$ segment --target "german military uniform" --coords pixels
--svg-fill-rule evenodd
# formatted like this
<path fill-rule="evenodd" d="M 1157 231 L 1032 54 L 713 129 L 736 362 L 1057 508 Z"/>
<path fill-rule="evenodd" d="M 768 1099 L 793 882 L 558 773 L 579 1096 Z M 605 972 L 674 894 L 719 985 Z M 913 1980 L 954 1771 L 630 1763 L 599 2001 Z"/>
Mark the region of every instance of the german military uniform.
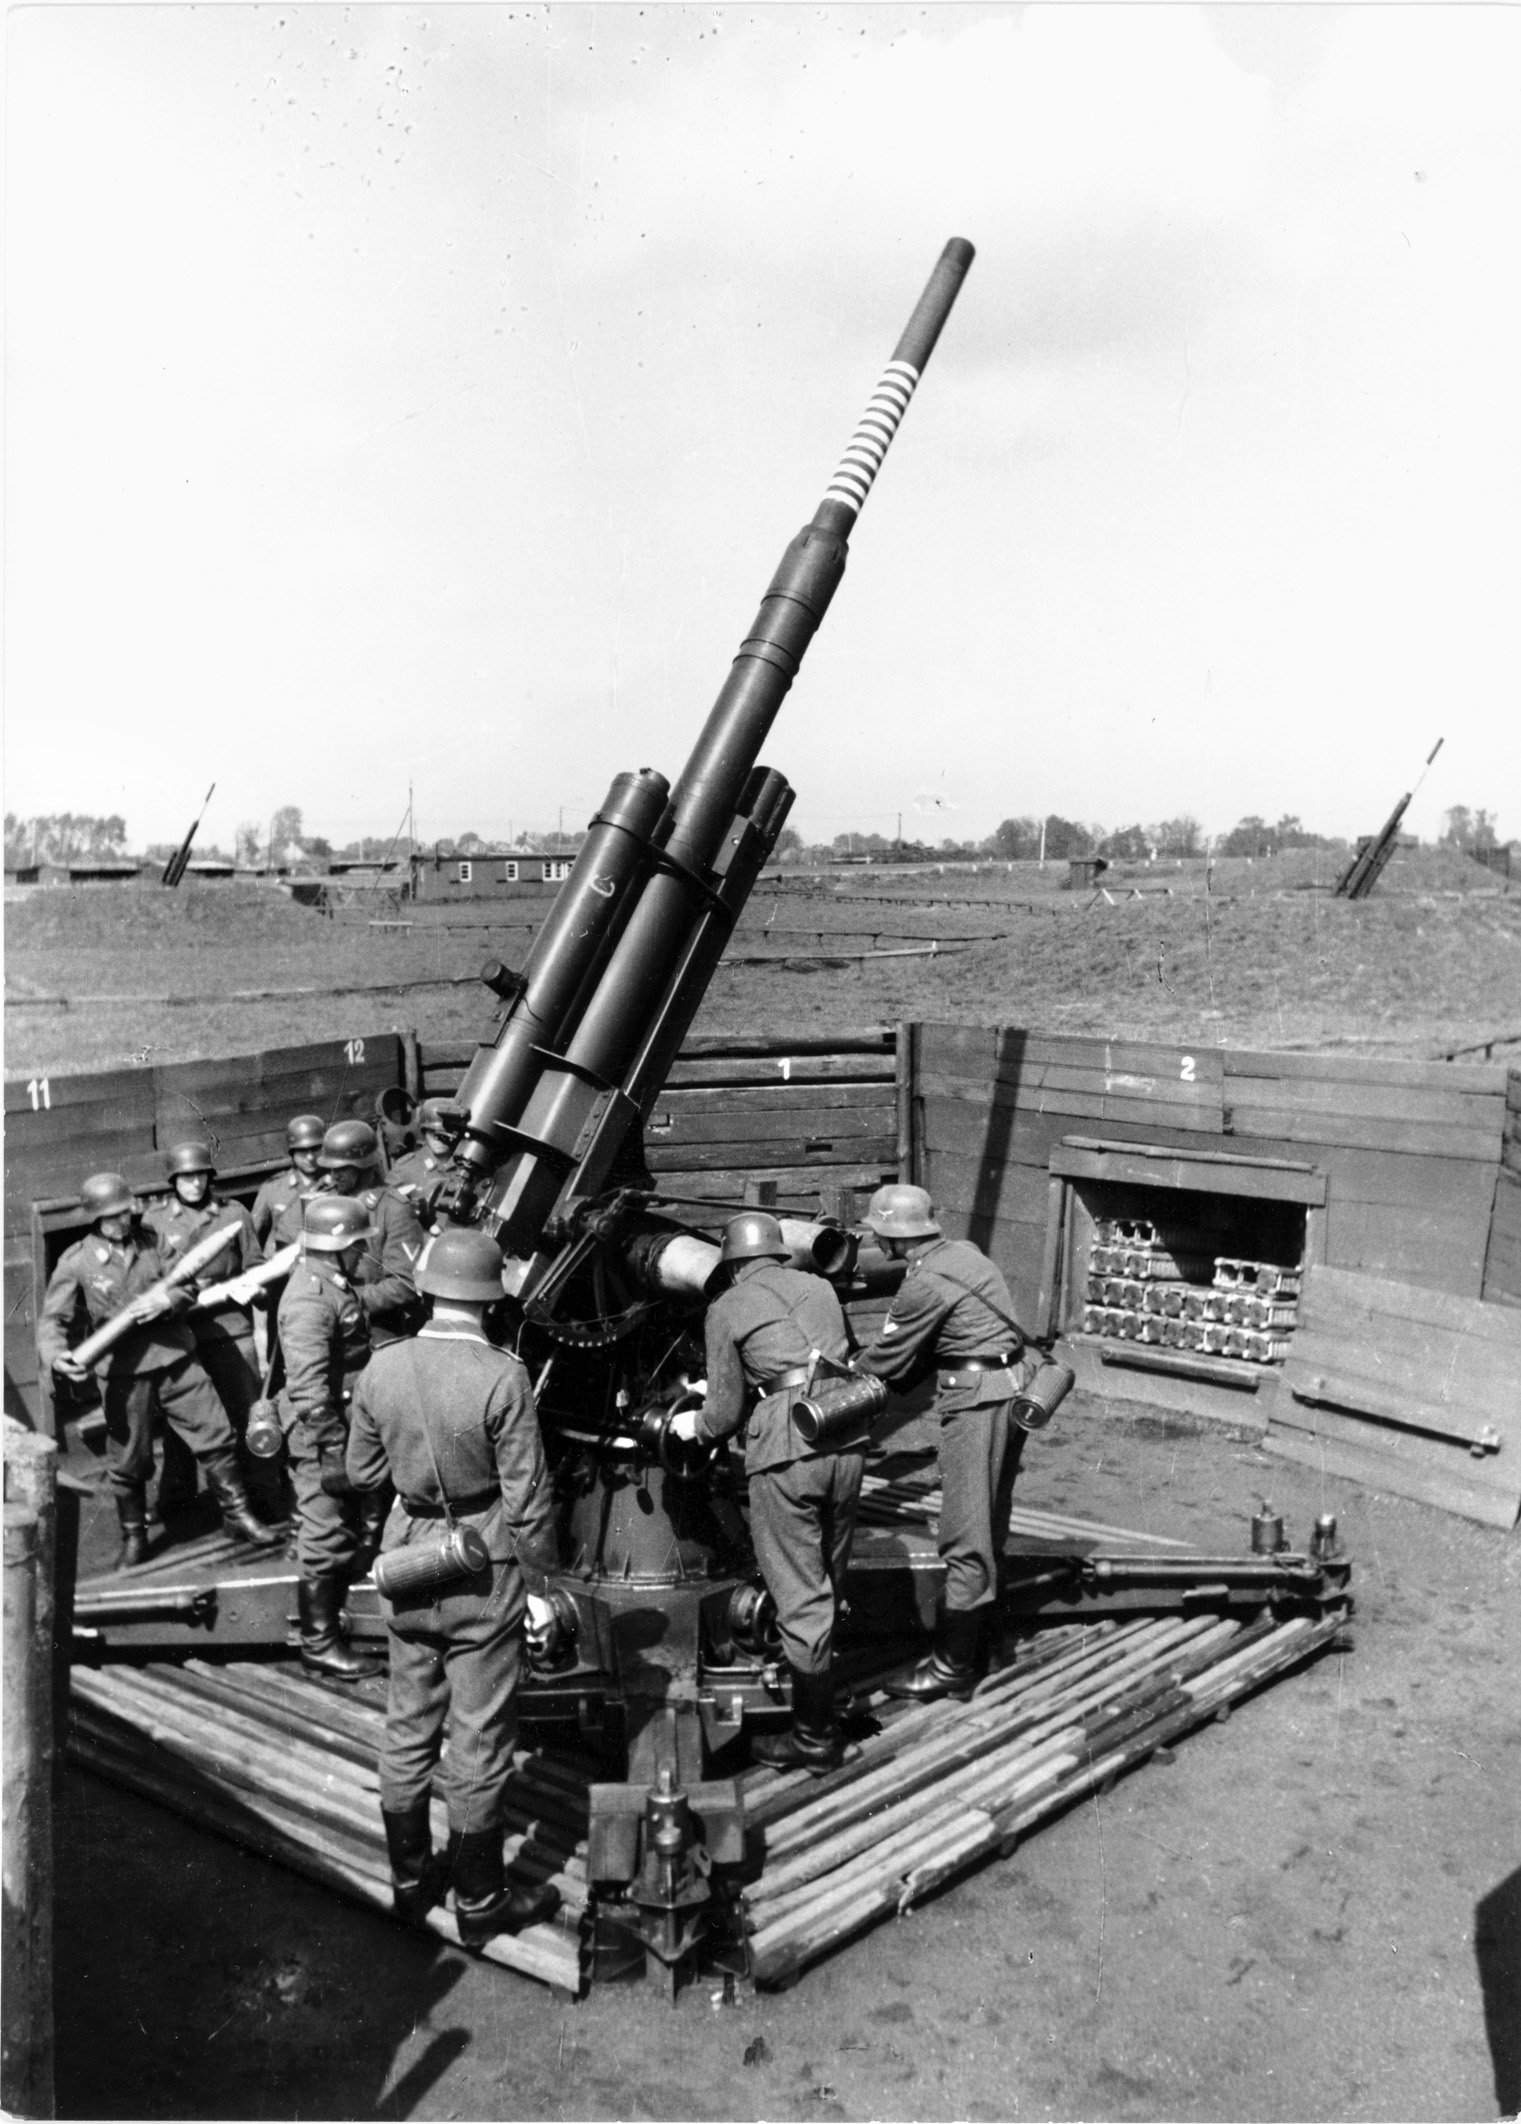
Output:
<path fill-rule="evenodd" d="M 262 1250 L 273 1252 L 270 1241 L 277 1225 L 294 1204 L 298 1234 L 301 1201 L 318 1185 L 314 1178 L 301 1173 L 292 1166 L 264 1181 L 258 1191 L 250 1213 L 252 1227 Z"/>
<path fill-rule="evenodd" d="M 864 1463 L 864 1446 L 809 1446 L 793 1423 L 792 1407 L 807 1385 L 847 1357 L 847 1331 L 838 1299 L 829 1284 L 776 1258 L 752 1257 L 736 1281 L 710 1305 L 706 1318 L 707 1397 L 696 1425 L 697 1438 L 716 1441 L 743 1431 L 752 1539 L 761 1573 L 776 1605 L 782 1648 L 792 1673 L 794 1729 L 780 1754 L 764 1741 L 753 1746 L 758 1758 L 826 1767 L 841 1758 L 835 1725 L 831 1673 L 837 1608 L 851 1546 Z M 758 1217 L 738 1223 L 772 1224 Z"/>
<path fill-rule="evenodd" d="M 387 1175 L 387 1187 L 405 1200 L 424 1225 L 432 1221 L 427 1207 L 428 1199 L 448 1172 L 448 1161 L 437 1157 L 425 1146 L 418 1146 L 391 1165 Z"/>
<path fill-rule="evenodd" d="M 240 1441 L 246 1428 L 248 1411 L 259 1396 L 261 1382 L 251 1310 L 229 1299 L 213 1309 L 193 1309 L 189 1321 L 198 1357 L 217 1391 Z M 144 1224 L 154 1234 L 157 1251 L 167 1270 L 206 1235 L 232 1225 L 236 1233 L 226 1250 L 207 1270 L 202 1280 L 223 1283 L 258 1265 L 262 1257 L 249 1212 L 236 1202 L 224 1203 L 212 1197 L 193 1208 L 172 1194 L 145 1212 Z"/>
<path fill-rule="evenodd" d="M 914 1384 L 933 1367 L 942 1499 L 937 1542 L 946 1570 L 945 1613 L 959 1669 L 975 1665 L 980 1622 L 998 1593 L 998 1562 L 1007 1539 L 1014 1485 L 1025 1433 L 1011 1421 L 1012 1402 L 1036 1369 L 1016 1324 L 1007 1283 L 998 1268 L 971 1242 L 936 1238 L 913 1256 L 876 1340 L 860 1355 L 857 1366 L 899 1387 Z"/>
<path fill-rule="evenodd" d="M 152 1471 L 154 1431 L 160 1417 L 184 1442 L 203 1469 L 230 1532 L 264 1546 L 279 1539 L 254 1516 L 238 1469 L 229 1420 L 199 1360 L 187 1315 L 193 1302 L 192 1286 L 170 1292 L 168 1312 L 132 1330 L 105 1352 L 94 1368 L 104 1406 L 109 1476 L 131 1561 L 141 1560 L 145 1541 L 146 1485 Z M 37 1346 L 41 1362 L 49 1367 L 68 1352 L 79 1322 L 89 1335 L 160 1281 L 169 1265 L 140 1221 L 124 1242 L 93 1233 L 66 1249 L 52 1273 L 38 1320 Z"/>
<path fill-rule="evenodd" d="M 296 1498 L 296 1554 L 301 1583 L 303 1662 L 314 1670 L 347 1680 L 375 1670 L 344 1647 L 337 1625 L 346 1586 L 363 1559 L 366 1525 L 360 1499 L 333 1478 L 341 1473 L 354 1383 L 371 1357 L 369 1325 L 355 1289 L 328 1256 L 313 1253 L 295 1266 L 279 1304 L 278 1327 L 286 1374 L 279 1401 Z"/>
<path fill-rule="evenodd" d="M 500 1893 L 502 1814 L 512 1763 L 526 1593 L 542 1593 L 557 1562 L 549 1479 L 527 1372 L 517 1358 L 492 1346 L 478 1328 L 452 1320 L 429 1323 L 414 1340 L 378 1351 L 356 1385 L 347 1453 L 348 1475 L 359 1490 L 370 1490 L 390 1477 L 397 1492 L 382 1539 L 382 1559 L 444 1534 L 447 1520 L 478 1531 L 491 1560 L 473 1575 L 384 1599 L 390 1650 L 389 1705 L 380 1763 L 380 1794 L 389 1837 L 415 1820 L 426 1851 L 426 1803 L 441 1760 L 463 1934 L 472 1882 L 485 1882 L 480 1902 Z M 481 1234 L 461 1234 L 460 1239 L 484 1246 Z"/>
<path fill-rule="evenodd" d="M 364 1209 L 374 1232 L 367 1241 L 354 1286 L 375 1349 L 414 1333 L 424 1313 L 414 1283 L 414 1266 L 427 1238 L 409 1204 L 385 1186 L 371 1186 L 350 1197 L 337 1198 L 310 1186 L 281 1212 L 266 1245 L 266 1259 L 302 1237 L 305 1201 L 312 1200 L 350 1199 Z"/>

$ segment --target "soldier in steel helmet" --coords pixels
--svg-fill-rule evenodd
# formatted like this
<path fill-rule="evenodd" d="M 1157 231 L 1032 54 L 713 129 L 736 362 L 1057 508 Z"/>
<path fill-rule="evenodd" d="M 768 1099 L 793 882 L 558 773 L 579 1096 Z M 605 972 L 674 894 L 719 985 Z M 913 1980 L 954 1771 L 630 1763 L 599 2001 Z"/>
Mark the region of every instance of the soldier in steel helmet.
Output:
<path fill-rule="evenodd" d="M 350 1118 L 326 1129 L 318 1156 L 323 1191 L 362 1203 L 370 1231 L 354 1285 L 375 1348 L 414 1332 L 422 1315 L 413 1280 L 414 1266 L 426 1238 L 410 1205 L 378 1179 L 379 1144 L 374 1130 L 364 1121 Z M 301 1235 L 300 1203 L 287 1208 L 273 1229 L 268 1251 L 275 1252 Z"/>
<path fill-rule="evenodd" d="M 222 1284 L 259 1265 L 261 1252 L 248 1211 L 239 1202 L 223 1200 L 215 1191 L 216 1164 L 210 1145 L 195 1138 L 173 1145 L 164 1159 L 171 1192 L 144 1216 L 165 1267 L 172 1267 L 188 1248 L 214 1232 L 231 1226 L 234 1236 L 204 1281 Z M 210 1310 L 197 1305 L 188 1316 L 198 1357 L 226 1410 L 241 1452 L 250 1409 L 260 1394 L 261 1381 L 251 1308 L 230 1297 Z M 265 1511 L 279 1508 L 266 1462 L 244 1467 Z M 166 1489 L 172 1486 L 172 1465 L 166 1441 Z M 193 1493 L 193 1469 L 179 1470 L 181 1483 L 188 1473 Z M 161 1490 L 160 1510 L 169 1508 Z"/>
<path fill-rule="evenodd" d="M 136 1197 L 121 1174 L 92 1175 L 81 1187 L 80 1206 L 91 1222 L 91 1233 L 65 1250 L 51 1276 L 38 1320 L 38 1358 L 61 1377 L 78 1383 L 88 1375 L 70 1350 L 79 1325 L 87 1334 L 129 1309 L 135 1328 L 102 1355 L 95 1367 L 106 1420 L 109 1473 L 123 1535 L 122 1564 L 134 1566 L 147 1558 L 146 1485 L 152 1469 L 154 1433 L 161 1421 L 178 1434 L 202 1467 L 230 1534 L 261 1547 L 278 1545 L 281 1537 L 254 1514 L 238 1467 L 231 1427 L 197 1355 L 187 1317 L 194 1300 L 194 1284 L 166 1292 L 155 1290 L 169 1267 L 142 1220 Z"/>
<path fill-rule="evenodd" d="M 364 1201 L 319 1195 L 304 1205 L 300 1256 L 279 1304 L 278 1329 L 286 1376 L 279 1403 L 295 1487 L 300 1655 L 306 1669 L 327 1678 L 350 1683 L 378 1671 L 378 1661 L 352 1651 L 342 1633 L 341 1618 L 347 1585 L 365 1560 L 366 1517 L 343 1468 L 353 1386 L 371 1354 L 371 1334 L 356 1282 L 373 1230 Z"/>
<path fill-rule="evenodd" d="M 715 1442 L 743 1431 L 751 1511 L 751 1534 L 761 1572 L 776 1604 L 780 1634 L 792 1681 L 793 1725 L 788 1733 L 757 1738 L 751 1752 L 760 1761 L 822 1775 L 845 1759 L 845 1742 L 836 1718 L 832 1663 L 838 1601 L 850 1550 L 864 1465 L 865 1431 L 858 1442 L 813 1446 L 800 1437 L 791 1410 L 820 1367 L 843 1365 L 849 1345 L 839 1298 L 822 1277 L 794 1269 L 777 1219 L 758 1210 L 737 1216 L 726 1228 L 719 1264 L 730 1269 L 730 1285 L 710 1305 L 706 1318 L 707 1389 L 703 1409 L 671 1419 L 673 1436 Z"/>
<path fill-rule="evenodd" d="M 250 1213 L 253 1228 L 261 1248 L 267 1249 L 276 1226 L 294 1203 L 298 1227 L 300 1200 L 317 1190 L 320 1180 L 318 1158 L 327 1126 L 318 1114 L 303 1114 L 292 1117 L 285 1128 L 289 1163 L 286 1169 L 266 1180 L 259 1189 Z"/>
<path fill-rule="evenodd" d="M 407 1201 L 425 1227 L 431 1227 L 433 1219 L 431 1199 L 449 1166 L 453 1137 L 440 1118 L 450 1102 L 430 1096 L 422 1101 L 417 1116 L 421 1143 L 393 1164 L 387 1176 L 387 1186 Z"/>
<path fill-rule="evenodd" d="M 482 1323 L 487 1307 L 502 1296 L 503 1255 L 488 1235 L 468 1229 L 445 1229 L 431 1240 L 417 1270 L 418 1289 L 432 1300 L 432 1316 L 416 1338 L 378 1351 L 356 1385 L 346 1463 L 353 1484 L 366 1492 L 390 1479 L 397 1490 L 382 1542 L 382 1555 L 419 1551 L 456 1526 L 476 1529 L 490 1560 L 472 1574 L 384 1597 L 390 1648 L 389 1704 L 380 1764 L 380 1796 L 398 1913 L 419 1919 L 452 1881 L 460 1937 L 467 1946 L 550 1913 L 554 1892 L 508 1884 L 503 1874 L 502 1817 L 516 1731 L 516 1701 L 525 1621 L 541 1639 L 551 1624 L 546 1575 L 557 1567 L 550 1484 L 529 1379 L 519 1359 L 491 1345 Z M 442 1776 L 449 1818 L 449 1852 L 441 1880 L 432 1855 L 428 1802 L 447 1730 Z"/>
<path fill-rule="evenodd" d="M 945 1239 L 927 1191 L 902 1183 L 878 1188 L 863 1220 L 890 1253 L 909 1264 L 877 1338 L 858 1358 L 858 1367 L 903 1388 L 935 1371 L 942 1501 L 937 1541 L 946 1569 L 945 1604 L 933 1653 L 887 1685 L 892 1694 L 923 1699 L 969 1696 L 983 1668 L 985 1626 L 998 1591 L 998 1561 L 1007 1540 L 1014 1485 L 1025 1433 L 1011 1418 L 1013 1400 L 1034 1374 L 1005 1279 L 994 1263 L 970 1241 Z"/>

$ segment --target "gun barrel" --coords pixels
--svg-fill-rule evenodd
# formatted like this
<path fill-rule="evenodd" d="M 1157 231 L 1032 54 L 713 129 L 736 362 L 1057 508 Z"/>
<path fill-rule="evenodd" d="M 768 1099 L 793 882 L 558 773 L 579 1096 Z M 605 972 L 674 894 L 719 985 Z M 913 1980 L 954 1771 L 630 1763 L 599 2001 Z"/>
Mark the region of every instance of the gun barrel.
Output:
<path fill-rule="evenodd" d="M 844 572 L 848 538 L 974 256 L 972 245 L 956 238 L 946 246 L 810 522 L 791 540 L 674 790 L 650 773 L 621 778 L 582 855 L 531 957 L 496 1042 L 479 1050 L 457 1097 L 468 1118 L 454 1157 L 455 1179 L 440 1205 L 447 1216 L 485 1213 L 510 1253 L 532 1255 L 567 1185 L 582 1198 L 603 1182 L 631 1125 L 647 1110 L 694 1015 L 722 950 L 786 816 L 793 795 L 782 776 L 757 766 L 758 754 Z M 477 1189 L 489 1180 L 489 1199 L 477 1202 Z"/>

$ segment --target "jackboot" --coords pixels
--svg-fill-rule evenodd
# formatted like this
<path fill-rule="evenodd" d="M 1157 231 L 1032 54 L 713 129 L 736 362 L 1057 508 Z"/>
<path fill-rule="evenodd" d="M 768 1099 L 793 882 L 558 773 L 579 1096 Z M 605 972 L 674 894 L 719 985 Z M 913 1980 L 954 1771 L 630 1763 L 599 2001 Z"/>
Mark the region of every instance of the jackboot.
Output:
<path fill-rule="evenodd" d="M 559 1905 L 559 1894 L 553 1887 L 510 1884 L 505 1880 L 500 1826 L 488 1830 L 451 1833 L 450 1866 L 454 1895 L 454 1911 L 462 1946 L 476 1949 L 496 1934 L 512 1931 L 549 1917 Z"/>
<path fill-rule="evenodd" d="M 224 1530 L 235 1538 L 261 1548 L 282 1547 L 285 1537 L 282 1533 L 268 1526 L 253 1513 L 245 1486 L 232 1451 L 224 1451 L 207 1458 L 204 1465 L 208 1485 L 220 1509 Z"/>
<path fill-rule="evenodd" d="M 752 1760 L 779 1769 L 804 1768 L 817 1777 L 825 1775 L 860 1753 L 847 1743 L 836 1720 L 834 1684 L 830 1672 L 815 1676 L 790 1667 L 794 1724 L 782 1734 L 759 1736 L 751 1742 Z"/>
<path fill-rule="evenodd" d="M 345 1590 L 341 1581 L 333 1578 L 303 1578 L 297 1583 L 300 1655 L 304 1669 L 327 1679 L 353 1683 L 382 1672 L 382 1663 L 369 1655 L 353 1651 L 341 1633 L 340 1618 Z"/>
<path fill-rule="evenodd" d="M 122 1534 L 122 1545 L 115 1568 L 123 1569 L 140 1565 L 148 1560 L 148 1547 L 144 1490 L 140 1487 L 133 1493 L 116 1492 L 116 1506 Z"/>
<path fill-rule="evenodd" d="M 424 1800 L 399 1813 L 381 1809 L 392 1880 L 394 1910 L 397 1917 L 408 1924 L 420 1925 L 440 1896 L 441 1885 L 432 1847 L 429 1802 Z"/>
<path fill-rule="evenodd" d="M 161 1468 L 156 1497 L 156 1516 L 165 1526 L 193 1510 L 198 1496 L 198 1473 L 194 1456 L 178 1433 L 166 1426 L 161 1440 Z"/>
<path fill-rule="evenodd" d="M 942 1616 L 935 1646 L 929 1656 L 900 1671 L 884 1684 L 887 1693 L 896 1698 L 909 1698 L 925 1702 L 947 1697 L 964 1702 L 970 1698 L 982 1671 L 980 1656 L 984 1608 L 962 1611 L 946 1610 Z"/>

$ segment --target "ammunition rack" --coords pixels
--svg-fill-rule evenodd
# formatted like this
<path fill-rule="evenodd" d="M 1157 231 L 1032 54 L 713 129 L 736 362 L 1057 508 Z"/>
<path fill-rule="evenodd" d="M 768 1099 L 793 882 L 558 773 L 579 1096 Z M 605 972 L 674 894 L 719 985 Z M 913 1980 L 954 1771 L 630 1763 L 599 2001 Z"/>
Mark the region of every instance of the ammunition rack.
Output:
<path fill-rule="evenodd" d="M 1302 1270 L 1244 1257 L 1202 1253 L 1196 1233 L 1164 1227 L 1137 1216 L 1097 1219 L 1090 1250 L 1082 1331 L 1101 1337 L 1234 1358 L 1265 1365 L 1285 1359 L 1296 1320 Z"/>

